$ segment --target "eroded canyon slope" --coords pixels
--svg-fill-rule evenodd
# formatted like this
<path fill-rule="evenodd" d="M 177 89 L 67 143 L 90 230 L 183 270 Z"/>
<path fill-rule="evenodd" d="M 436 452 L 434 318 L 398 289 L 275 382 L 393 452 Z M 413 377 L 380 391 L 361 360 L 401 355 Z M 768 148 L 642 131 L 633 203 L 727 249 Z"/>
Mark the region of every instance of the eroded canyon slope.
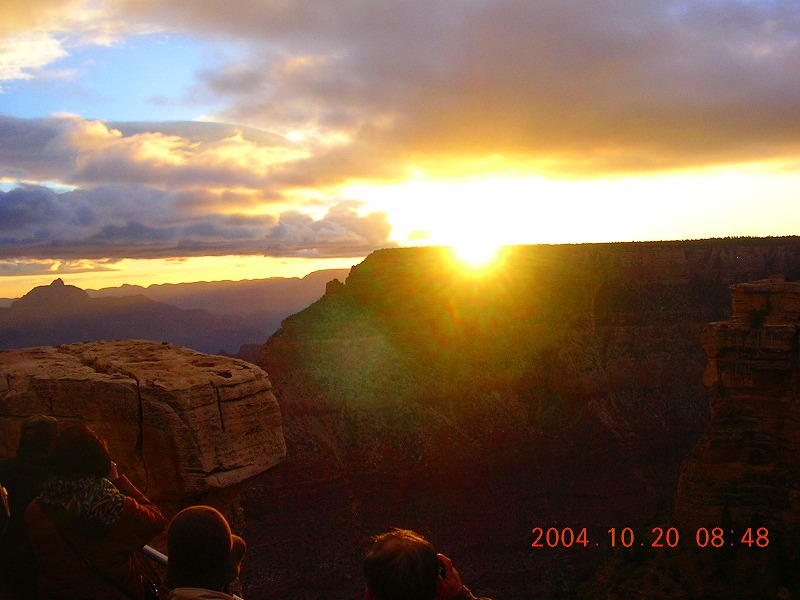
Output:
<path fill-rule="evenodd" d="M 708 356 L 705 383 L 709 393 L 711 414 L 705 433 L 683 463 L 676 493 L 674 517 L 669 525 L 674 527 L 674 548 L 633 552 L 624 549 L 611 557 L 582 589 L 581 598 L 625 599 L 639 597 L 665 600 L 678 598 L 737 599 L 797 598 L 800 593 L 800 402 L 800 282 L 776 278 L 732 285 L 733 309 L 729 319 L 708 325 L 702 339 Z"/>
<path fill-rule="evenodd" d="M 586 548 L 531 550 L 532 527 L 619 528 L 648 518 L 673 501 L 681 463 L 705 430 L 710 410 L 702 379 L 707 360 L 700 338 L 707 324 L 730 315 L 730 285 L 780 274 L 796 280 L 800 274 L 800 238 L 555 246 L 509 247 L 494 268 L 480 274 L 460 268 L 445 250 L 433 248 L 380 250 L 352 269 L 345 283 L 331 282 L 323 299 L 288 319 L 264 347 L 259 363 L 268 373 L 283 414 L 288 457 L 280 467 L 260 477 L 243 498 L 253 550 L 247 574 L 248 598 L 290 598 L 300 585 L 306 598 L 353 598 L 361 595 L 360 561 L 367 537 L 394 525 L 418 529 L 451 557 L 475 592 L 497 598 L 561 597 L 570 591 L 593 556 Z"/>

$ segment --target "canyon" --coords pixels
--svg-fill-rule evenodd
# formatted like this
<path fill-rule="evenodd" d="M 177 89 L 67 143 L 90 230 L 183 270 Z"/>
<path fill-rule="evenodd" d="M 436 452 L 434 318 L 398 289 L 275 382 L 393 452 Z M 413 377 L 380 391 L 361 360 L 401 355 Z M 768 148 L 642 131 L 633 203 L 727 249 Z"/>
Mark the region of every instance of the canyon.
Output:
<path fill-rule="evenodd" d="M 800 240 L 790 238 L 508 247 L 492 268 L 478 273 L 462 267 L 445 248 L 395 249 L 375 252 L 353 268 L 345 282 L 331 281 L 322 300 L 288 319 L 264 347 L 257 362 L 269 374 L 283 415 L 288 457 L 279 467 L 259 477 L 242 496 L 253 551 L 244 578 L 250 598 L 291 598 L 300 587 L 307 598 L 351 598 L 363 594 L 359 565 L 370 536 L 394 526 L 417 529 L 451 557 L 474 592 L 496 598 L 567 597 L 607 558 L 602 548 L 531 548 L 533 527 L 586 529 L 594 540 L 610 527 L 632 527 L 671 514 L 682 463 L 704 433 L 710 417 L 708 392 L 702 383 L 708 360 L 701 339 L 708 324 L 730 317 L 731 285 L 781 274 L 792 281 L 800 276 Z"/>
<path fill-rule="evenodd" d="M 209 502 L 222 507 L 249 543 L 241 580 L 247 600 L 297 598 L 334 600 L 364 596 L 361 562 L 371 536 L 396 526 L 418 530 L 453 560 L 465 583 L 478 595 L 495 598 L 640 597 L 699 597 L 726 597 L 710 574 L 723 574 L 724 556 L 699 551 L 650 553 L 607 548 L 608 528 L 647 530 L 655 524 L 682 530 L 682 546 L 699 527 L 768 527 L 785 564 L 794 564 L 796 549 L 782 542 L 800 520 L 795 480 L 796 422 L 799 238 L 739 239 L 509 247 L 485 271 L 466 268 L 445 248 L 390 249 L 372 253 L 343 279 L 329 280 L 322 298 L 288 318 L 252 358 L 257 364 L 146 341 L 95 342 L 0 352 L 0 457 L 11 454 L 22 417 L 38 412 L 87 421 L 109 439 L 125 470 L 171 511 L 184 503 Z M 775 554 L 762 553 L 761 563 L 740 552 L 741 573 L 768 575 L 776 595 L 793 585 L 775 575 Z M 581 531 L 595 544 L 531 546 L 536 528 Z"/>

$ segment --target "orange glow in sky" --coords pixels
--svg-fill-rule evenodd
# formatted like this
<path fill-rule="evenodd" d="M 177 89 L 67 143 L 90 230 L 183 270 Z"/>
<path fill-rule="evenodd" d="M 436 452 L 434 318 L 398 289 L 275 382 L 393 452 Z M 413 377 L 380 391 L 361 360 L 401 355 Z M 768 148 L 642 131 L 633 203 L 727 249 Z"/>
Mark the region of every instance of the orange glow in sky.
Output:
<path fill-rule="evenodd" d="M 486 177 L 451 181 L 420 177 L 398 185 L 355 185 L 345 190 L 348 197 L 370 198 L 369 208 L 386 211 L 393 226 L 391 238 L 402 245 L 449 245 L 459 248 L 473 247 L 478 254 L 482 249 L 515 244 L 545 244 L 691 239 L 736 236 L 778 236 L 800 234 L 800 174 L 767 165 L 752 165 L 735 169 L 713 169 L 650 175 L 585 179 L 548 179 L 538 176 Z"/>
<path fill-rule="evenodd" d="M 15 297 L 58 276 L 80 287 L 303 275 L 323 267 L 357 263 L 377 248 L 445 244 L 478 261 L 502 245 L 641 241 L 800 234 L 800 79 L 797 74 L 800 4 L 786 0 L 766 2 L 717 1 L 583 3 L 580 10 L 562 0 L 409 3 L 340 2 L 309 12 L 307 0 L 244 3 L 240 11 L 206 0 L 172 3 L 8 0 L 0 6 L 0 298 Z"/>

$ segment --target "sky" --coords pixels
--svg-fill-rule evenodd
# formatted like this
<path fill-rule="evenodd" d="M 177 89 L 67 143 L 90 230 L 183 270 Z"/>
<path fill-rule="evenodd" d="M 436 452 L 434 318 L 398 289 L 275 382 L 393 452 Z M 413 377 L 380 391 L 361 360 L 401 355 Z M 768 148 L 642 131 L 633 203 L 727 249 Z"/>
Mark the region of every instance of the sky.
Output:
<path fill-rule="evenodd" d="M 800 1 L 785 0 L 240 0 L 236 3 L 200 0 L 0 0 L 0 297 L 12 298 L 58 277 L 84 288 L 186 281 L 301 276 L 316 269 L 350 267 L 378 248 L 415 245 L 449 245 L 476 249 L 523 243 L 578 243 L 800 234 Z"/>

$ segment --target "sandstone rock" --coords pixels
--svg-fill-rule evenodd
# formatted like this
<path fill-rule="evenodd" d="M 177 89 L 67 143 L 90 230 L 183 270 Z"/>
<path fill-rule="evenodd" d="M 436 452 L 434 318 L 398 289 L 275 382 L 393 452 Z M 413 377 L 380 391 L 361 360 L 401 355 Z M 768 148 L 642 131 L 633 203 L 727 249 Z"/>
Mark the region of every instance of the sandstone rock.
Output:
<path fill-rule="evenodd" d="M 680 532 L 680 543 L 668 551 L 620 552 L 612 555 L 581 589 L 578 598 L 624 600 L 635 597 L 663 600 L 677 598 L 736 599 L 795 598 L 800 594 L 800 549 L 796 541 L 800 532 L 800 372 L 798 337 L 800 330 L 800 282 L 787 282 L 783 276 L 730 286 L 734 306 L 729 320 L 708 324 L 701 339 L 708 358 L 704 379 L 710 398 L 711 416 L 704 435 L 683 463 L 677 489 L 674 518 L 663 514 L 655 524 L 664 528 L 670 525 Z"/>
<path fill-rule="evenodd" d="M 112 455 L 121 470 L 155 502 L 178 505 L 211 494 L 220 495 L 278 464 L 286 455 L 280 411 L 266 373 L 252 364 L 224 357 L 208 355 L 168 344 L 137 340 L 91 342 L 54 347 L 42 347 L 0 352 L 0 457 L 13 455 L 18 442 L 20 425 L 27 416 L 43 412 L 65 421 L 84 421 L 107 441 Z"/>
<path fill-rule="evenodd" d="M 709 390 L 711 416 L 704 436 L 682 465 L 675 503 L 675 519 L 683 541 L 678 551 L 652 557 L 631 576 L 631 562 L 620 562 L 607 566 L 584 597 L 628 598 L 632 589 L 651 599 L 682 597 L 717 599 L 738 598 L 788 598 L 800 595 L 800 549 L 796 541 L 800 533 L 800 367 L 798 336 L 800 329 L 800 282 L 786 282 L 783 277 L 732 285 L 733 310 L 729 320 L 708 325 L 702 339 L 708 358 L 704 381 Z M 715 548 L 702 533 L 716 531 Z M 671 579 L 672 591 L 656 583 Z"/>
<path fill-rule="evenodd" d="M 756 517 L 774 529 L 792 533 L 800 531 L 800 377 L 800 355 L 798 351 L 798 333 L 800 329 L 800 282 L 787 282 L 781 277 L 731 286 L 733 298 L 733 311 L 729 321 L 710 324 L 703 336 L 709 362 L 703 379 L 711 394 L 711 418 L 704 438 L 683 466 L 676 502 L 676 514 L 687 528 L 721 523 L 723 519 L 745 528 Z"/>

